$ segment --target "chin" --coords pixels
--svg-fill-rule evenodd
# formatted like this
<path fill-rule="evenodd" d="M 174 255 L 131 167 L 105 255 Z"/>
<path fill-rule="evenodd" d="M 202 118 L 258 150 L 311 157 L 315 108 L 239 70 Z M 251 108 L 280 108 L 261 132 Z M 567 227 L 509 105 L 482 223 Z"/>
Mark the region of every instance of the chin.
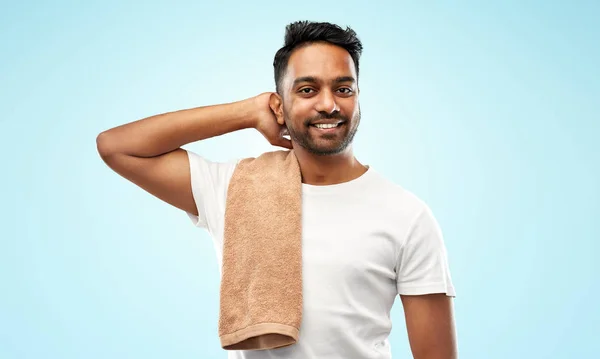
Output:
<path fill-rule="evenodd" d="M 347 148 L 347 146 L 325 146 L 321 147 L 317 146 L 312 146 L 309 148 L 307 148 L 308 152 L 309 152 L 316 155 L 323 156 L 328 156 L 337 155 L 343 153 Z"/>

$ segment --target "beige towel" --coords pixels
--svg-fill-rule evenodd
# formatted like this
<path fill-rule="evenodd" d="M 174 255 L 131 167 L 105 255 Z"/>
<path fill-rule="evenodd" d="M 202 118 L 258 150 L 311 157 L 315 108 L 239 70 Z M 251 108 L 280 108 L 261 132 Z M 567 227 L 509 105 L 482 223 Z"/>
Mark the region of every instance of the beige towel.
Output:
<path fill-rule="evenodd" d="M 298 339 L 302 313 L 301 175 L 297 159 L 293 151 L 266 152 L 257 158 L 246 158 L 239 162 L 232 176 L 226 200 L 222 273 L 220 295 L 219 334 L 222 347 L 228 350 L 258 350 L 278 348 L 296 343 Z"/>

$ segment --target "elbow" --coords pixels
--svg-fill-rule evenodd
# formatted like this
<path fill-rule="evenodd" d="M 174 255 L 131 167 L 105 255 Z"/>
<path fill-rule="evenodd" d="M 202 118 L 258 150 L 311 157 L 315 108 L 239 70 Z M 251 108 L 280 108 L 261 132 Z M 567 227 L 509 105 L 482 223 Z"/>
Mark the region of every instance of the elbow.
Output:
<path fill-rule="evenodd" d="M 96 145 L 98 153 L 105 162 L 116 153 L 114 142 L 111 134 L 107 131 L 102 131 L 96 138 Z"/>

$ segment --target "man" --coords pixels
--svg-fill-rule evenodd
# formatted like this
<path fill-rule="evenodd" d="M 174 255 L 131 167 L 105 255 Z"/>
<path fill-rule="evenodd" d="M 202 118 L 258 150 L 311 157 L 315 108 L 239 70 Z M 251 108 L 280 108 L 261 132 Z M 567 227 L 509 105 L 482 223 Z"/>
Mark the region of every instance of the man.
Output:
<path fill-rule="evenodd" d="M 238 162 L 216 163 L 180 148 L 185 144 L 247 128 L 255 128 L 273 145 L 294 150 L 301 170 L 302 181 L 303 311 L 299 342 L 291 346 L 265 351 L 232 351 L 229 358 L 391 358 L 388 334 L 391 330 L 390 310 L 397 294 L 401 297 L 412 352 L 416 359 L 451 359 L 457 357 L 452 302 L 454 294 L 442 236 L 435 219 L 426 204 L 405 189 L 386 180 L 372 168 L 359 162 L 353 155 L 352 142 L 361 118 L 358 96 L 359 58 L 363 48 L 354 31 L 326 23 L 296 22 L 286 27 L 285 46 L 278 51 L 274 60 L 276 93 L 266 93 L 238 102 L 183 110 L 154 116 L 108 130 L 98 135 L 97 144 L 101 158 L 116 172 L 155 196 L 188 213 L 196 225 L 209 230 L 216 244 L 218 258 L 221 265 L 226 196 L 229 181 Z"/>

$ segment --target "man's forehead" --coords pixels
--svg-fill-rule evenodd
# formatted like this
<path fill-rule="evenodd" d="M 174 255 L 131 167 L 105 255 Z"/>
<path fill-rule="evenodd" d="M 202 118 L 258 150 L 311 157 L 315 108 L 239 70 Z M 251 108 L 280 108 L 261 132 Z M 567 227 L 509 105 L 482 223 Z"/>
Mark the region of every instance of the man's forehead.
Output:
<path fill-rule="evenodd" d="M 335 45 L 325 44 L 315 44 L 305 46 L 295 50 L 290 57 L 288 64 L 286 73 L 287 81 L 292 84 L 299 82 L 298 80 L 313 80 L 307 82 L 318 82 L 325 83 L 338 82 L 343 78 L 346 82 L 353 78 L 356 82 L 356 73 L 353 60 L 349 53 L 344 49 Z"/>

